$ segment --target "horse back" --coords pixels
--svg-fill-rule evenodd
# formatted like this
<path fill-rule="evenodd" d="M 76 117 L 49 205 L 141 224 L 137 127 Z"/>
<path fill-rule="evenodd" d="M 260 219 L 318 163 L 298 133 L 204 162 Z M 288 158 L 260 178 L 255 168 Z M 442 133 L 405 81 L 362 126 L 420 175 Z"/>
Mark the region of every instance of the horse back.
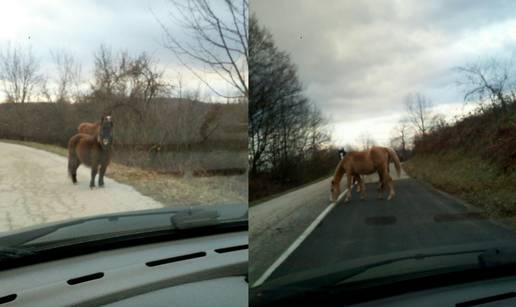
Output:
<path fill-rule="evenodd" d="M 68 148 L 69 152 L 69 157 L 77 157 L 81 162 L 87 166 L 91 166 L 93 161 L 99 153 L 100 149 L 101 151 L 100 146 L 97 141 L 95 136 L 87 134 L 82 133 L 78 133 L 71 138 L 69 142 Z"/>
<path fill-rule="evenodd" d="M 82 122 L 78 127 L 78 133 L 82 133 L 92 135 L 94 135 L 98 133 L 100 128 L 100 124 L 98 123 Z"/>
<path fill-rule="evenodd" d="M 371 160 L 370 156 L 368 151 L 363 151 L 359 152 L 353 152 L 348 154 L 348 168 L 347 172 L 357 174 L 370 174 L 375 171 L 374 164 Z"/>

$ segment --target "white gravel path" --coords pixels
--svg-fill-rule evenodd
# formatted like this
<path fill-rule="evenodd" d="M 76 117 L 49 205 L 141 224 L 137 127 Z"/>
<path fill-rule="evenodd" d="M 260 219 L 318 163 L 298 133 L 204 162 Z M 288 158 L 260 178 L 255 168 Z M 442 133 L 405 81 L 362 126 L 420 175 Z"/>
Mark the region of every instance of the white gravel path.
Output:
<path fill-rule="evenodd" d="M 157 208 L 162 207 L 161 203 L 141 194 L 130 186 L 119 183 L 109 178 L 105 177 L 105 188 L 89 189 L 90 169 L 82 165 L 78 168 L 78 185 L 73 185 L 67 173 L 67 159 L 52 153 L 20 145 L 0 142 L 0 231 L 6 231 L 48 222 L 107 213 Z M 99 180 L 97 175 L 96 185 Z"/>

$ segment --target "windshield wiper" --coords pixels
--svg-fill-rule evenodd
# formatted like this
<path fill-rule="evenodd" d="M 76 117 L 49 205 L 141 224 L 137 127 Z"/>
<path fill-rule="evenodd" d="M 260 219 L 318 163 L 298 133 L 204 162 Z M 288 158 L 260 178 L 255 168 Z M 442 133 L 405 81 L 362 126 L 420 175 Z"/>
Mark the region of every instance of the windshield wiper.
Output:
<path fill-rule="evenodd" d="M 379 267 L 397 262 L 408 260 L 421 260 L 426 258 L 430 258 L 446 256 L 453 256 L 465 254 L 480 253 L 485 252 L 485 249 L 476 249 L 474 250 L 470 250 L 454 252 L 431 253 L 425 254 L 421 253 L 408 256 L 400 257 L 377 262 L 365 265 L 355 268 L 348 270 L 350 271 L 340 272 L 338 275 L 339 279 L 335 284 L 339 284 L 355 276 L 365 272 L 373 268 Z"/>
<path fill-rule="evenodd" d="M 340 267 L 334 266 L 322 269 L 292 274 L 272 280 L 260 287 L 262 289 L 256 289 L 256 292 L 275 292 L 280 296 L 289 296 L 297 293 L 314 292 L 325 292 L 334 287 L 339 286 L 353 277 L 375 268 L 394 263 L 409 260 L 421 260 L 427 258 L 462 255 L 465 254 L 478 254 L 487 250 L 485 249 L 469 249 L 469 250 L 433 253 L 419 253 L 405 256 L 401 256 L 374 262 L 350 268 L 348 263 L 344 263 Z M 478 267 L 478 263 L 473 264 Z M 342 267 L 346 267 L 344 270 Z"/>
<path fill-rule="evenodd" d="M 514 276 L 516 272 L 516 247 L 502 247 L 500 248 L 482 248 L 459 251 L 428 253 L 421 253 L 393 258 L 362 265 L 349 269 L 328 268 L 311 272 L 303 272 L 290 276 L 282 277 L 272 280 L 257 288 L 251 288 L 251 306 L 282 306 L 286 304 L 311 303 L 318 303 L 324 305 L 338 301 L 339 305 L 356 304 L 371 299 L 425 289 L 447 285 L 451 285 L 485 279 L 498 278 L 502 276 Z M 406 260 L 418 260 L 429 258 L 463 255 L 472 254 L 471 261 L 467 260 L 463 263 L 454 265 L 428 270 L 399 275 L 374 277 L 371 279 L 350 281 L 351 278 L 374 268 Z M 344 263 L 340 267 L 349 267 L 349 263 Z"/>
<path fill-rule="evenodd" d="M 480 254 L 478 258 L 480 267 L 485 268 L 491 268 L 510 265 L 516 265 L 516 247 L 510 246 L 506 247 L 494 248 L 486 250 L 481 254 Z"/>
<path fill-rule="evenodd" d="M 0 247 L 0 262 L 7 260 L 12 260 L 21 258 L 29 256 L 33 256 L 36 255 L 36 252 L 30 249 L 26 248 L 20 248 L 4 247 Z"/>

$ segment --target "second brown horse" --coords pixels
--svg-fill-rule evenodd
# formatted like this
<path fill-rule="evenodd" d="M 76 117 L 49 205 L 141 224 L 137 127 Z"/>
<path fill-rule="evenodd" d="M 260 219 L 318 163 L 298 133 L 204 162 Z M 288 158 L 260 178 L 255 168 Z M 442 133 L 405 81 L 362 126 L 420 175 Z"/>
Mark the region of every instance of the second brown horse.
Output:
<path fill-rule="evenodd" d="M 104 175 L 111 160 L 112 153 L 113 133 L 113 122 L 111 116 L 103 116 L 96 132 L 92 134 L 80 133 L 76 134 L 69 140 L 68 147 L 68 171 L 73 183 L 77 184 L 77 170 L 81 163 L 91 168 L 90 188 L 95 188 L 95 178 L 98 172 L 99 176 L 98 183 L 100 187 L 104 187 Z"/>

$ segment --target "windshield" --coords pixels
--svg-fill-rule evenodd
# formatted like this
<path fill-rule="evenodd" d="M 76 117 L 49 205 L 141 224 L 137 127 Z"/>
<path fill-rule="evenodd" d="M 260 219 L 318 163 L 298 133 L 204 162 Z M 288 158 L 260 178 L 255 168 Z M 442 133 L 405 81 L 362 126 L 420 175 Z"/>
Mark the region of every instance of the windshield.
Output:
<path fill-rule="evenodd" d="M 0 228 L 0 258 L 53 249 L 95 242 L 113 243 L 119 240 L 155 235 L 178 237 L 215 234 L 231 229 L 244 232 L 247 219 L 247 63 L 241 55 L 247 47 L 247 40 L 236 40 L 235 31 L 246 33 L 247 1 L 215 7 L 211 4 L 191 10 L 177 2 L 98 3 L 94 1 L 62 4 L 22 1 L 3 5 L 0 21 L 4 30 L 0 36 Z M 203 61 L 205 54 L 183 53 L 185 47 L 203 51 L 210 41 L 195 39 L 203 35 L 192 27 L 193 23 L 209 25 L 214 19 L 228 24 L 223 37 L 232 41 L 228 47 L 207 46 L 220 63 L 232 62 L 239 65 L 213 66 L 207 71 Z M 227 83 L 228 79 L 241 80 L 236 83 Z M 207 19 L 206 11 L 213 13 Z M 218 35 L 213 42 L 222 40 Z"/>
<path fill-rule="evenodd" d="M 511 14 L 497 14 L 494 8 L 468 2 L 425 4 L 415 1 L 360 2 L 342 1 L 315 2 L 311 1 L 266 0 L 253 2 L 250 26 L 250 107 L 250 244 L 251 262 L 249 270 L 251 287 L 264 297 L 274 289 L 312 293 L 330 285 L 346 287 L 362 282 L 363 287 L 372 286 L 381 279 L 386 283 L 418 273 L 464 272 L 479 267 L 478 256 L 490 249 L 511 247 L 516 240 L 515 211 L 516 201 L 516 99 L 516 72 L 510 44 L 515 39 L 507 31 L 495 31 L 516 20 Z M 514 4 L 498 3 L 497 9 L 511 10 L 516 8 Z"/>

